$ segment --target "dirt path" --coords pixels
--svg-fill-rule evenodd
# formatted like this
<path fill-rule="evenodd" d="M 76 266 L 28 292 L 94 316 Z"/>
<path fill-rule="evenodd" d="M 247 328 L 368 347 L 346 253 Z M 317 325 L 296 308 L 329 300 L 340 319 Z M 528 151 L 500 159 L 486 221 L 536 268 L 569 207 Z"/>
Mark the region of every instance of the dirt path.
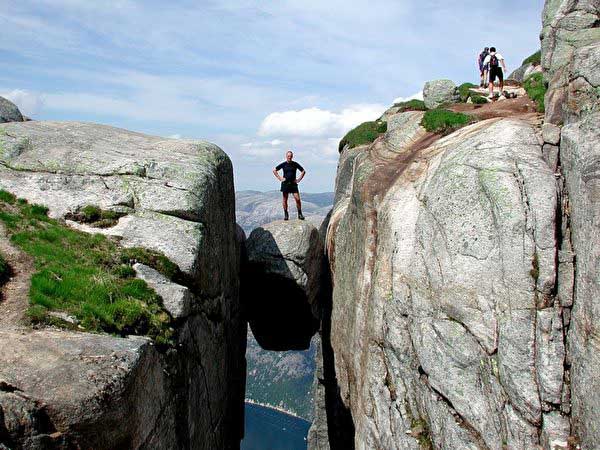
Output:
<path fill-rule="evenodd" d="M 517 118 L 528 122 L 535 126 L 541 124 L 543 115 L 537 112 L 536 104 L 527 95 L 523 95 L 515 99 L 497 100 L 486 104 L 480 105 L 462 103 L 454 104 L 448 107 L 449 110 L 474 116 L 481 120 L 496 118 Z"/>
<path fill-rule="evenodd" d="M 34 266 L 33 259 L 28 255 L 16 248 L 11 244 L 6 232 L 4 226 L 0 224 L 0 252 L 12 269 L 12 276 L 8 282 L 3 286 L 0 292 L 0 329 L 17 328 L 23 327 L 24 313 L 28 306 L 29 292 L 31 276 L 34 272 Z"/>

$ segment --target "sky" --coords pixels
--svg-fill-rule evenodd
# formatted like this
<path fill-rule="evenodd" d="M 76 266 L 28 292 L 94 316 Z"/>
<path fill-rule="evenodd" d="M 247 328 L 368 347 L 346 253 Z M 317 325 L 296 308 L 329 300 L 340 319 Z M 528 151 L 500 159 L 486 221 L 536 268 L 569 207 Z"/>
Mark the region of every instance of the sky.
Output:
<path fill-rule="evenodd" d="M 309 192 L 333 191 L 340 137 L 363 121 L 374 120 L 396 100 L 417 96 L 426 81 L 445 77 L 458 83 L 477 80 L 476 57 L 484 46 L 496 46 L 505 58 L 509 72 L 519 67 L 521 61 L 538 49 L 543 0 L 471 0 L 452 2 L 437 0 L 330 0 L 228 1 L 41 0 L 0 0 L 0 94 L 14 101 L 25 114 L 36 120 L 71 120 L 101 123 L 164 137 L 207 140 L 218 144 L 233 160 L 236 190 L 271 190 L 279 187 L 271 171 L 290 148 L 307 172 L 300 189 Z"/>

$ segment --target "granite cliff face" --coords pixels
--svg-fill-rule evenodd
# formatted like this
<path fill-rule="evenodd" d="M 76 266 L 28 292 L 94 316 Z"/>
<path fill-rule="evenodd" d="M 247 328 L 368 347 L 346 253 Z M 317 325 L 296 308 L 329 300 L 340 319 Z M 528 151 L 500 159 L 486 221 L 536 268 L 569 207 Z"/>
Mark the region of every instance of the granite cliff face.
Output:
<path fill-rule="evenodd" d="M 408 449 L 425 448 L 453 449 L 564 448 L 581 442 L 581 448 L 594 448 L 600 440 L 600 389 L 597 319 L 600 295 L 599 142 L 600 5 L 598 1 L 546 1 L 542 39 L 542 65 L 549 84 L 544 125 L 533 113 L 483 120 L 439 139 L 419 126 L 422 112 L 397 113 L 388 119 L 388 132 L 372 144 L 342 151 L 338 168 L 335 203 L 326 234 L 326 249 L 333 287 L 329 330 L 323 325 L 323 346 L 316 391 L 316 420 L 309 437 L 310 448 Z"/>
<path fill-rule="evenodd" d="M 570 240 L 564 243 L 561 254 L 573 259 L 575 278 L 569 280 L 573 295 L 573 310 L 569 332 L 566 363 L 570 373 L 572 406 L 571 417 L 571 432 L 581 443 L 582 448 L 595 448 L 600 440 L 600 357 L 597 350 L 600 343 L 598 318 L 600 313 L 600 132 L 600 119 L 600 2 L 596 0 L 568 1 L 548 1 L 544 10 L 542 38 L 542 62 L 548 83 L 546 121 L 556 132 L 545 139 L 557 153 L 564 177 L 564 190 L 568 205 L 565 224 Z"/>
<path fill-rule="evenodd" d="M 99 125 L 70 122 L 15 122 L 0 125 L 0 187 L 30 201 L 47 206 L 51 217 L 62 218 L 89 204 L 124 214 L 115 226 L 100 229 L 68 221 L 73 227 L 114 236 L 124 247 L 139 246 L 162 252 L 177 265 L 191 283 L 184 286 L 171 282 L 150 268 L 137 263 L 135 272 L 163 297 L 165 307 L 175 321 L 176 344 L 168 350 L 157 349 L 147 337 L 118 338 L 113 336 L 47 329 L 32 330 L 18 322 L 4 323 L 0 330 L 0 348 L 12 350 L 0 352 L 0 441 L 12 448 L 238 448 L 243 431 L 243 402 L 245 371 L 246 322 L 242 317 L 238 294 L 240 242 L 236 238 L 231 160 L 217 147 L 210 143 L 163 139 Z"/>

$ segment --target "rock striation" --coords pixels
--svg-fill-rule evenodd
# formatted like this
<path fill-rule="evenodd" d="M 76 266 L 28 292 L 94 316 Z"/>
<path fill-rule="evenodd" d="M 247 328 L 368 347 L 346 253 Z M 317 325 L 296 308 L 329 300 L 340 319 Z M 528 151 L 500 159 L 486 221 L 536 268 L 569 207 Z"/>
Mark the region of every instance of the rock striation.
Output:
<path fill-rule="evenodd" d="M 7 99 L 0 96 L 0 123 L 11 122 L 21 122 L 25 120 L 21 113 L 16 105 Z"/>
<path fill-rule="evenodd" d="M 333 296 L 331 336 L 337 382 L 343 404 L 352 412 L 356 448 L 418 448 L 420 442 L 429 441 L 437 448 L 501 448 L 504 442 L 511 448 L 528 448 L 540 444 L 540 434 L 566 443 L 565 420 L 561 415 L 565 356 L 563 314 L 568 308 L 556 294 L 558 273 L 556 261 L 558 246 L 556 235 L 558 189 L 554 174 L 543 158 L 539 131 L 528 122 L 516 119 L 492 119 L 475 124 L 436 141 L 418 125 L 423 113 L 410 112 L 391 117 L 389 133 L 372 145 L 341 156 L 336 184 L 336 201 L 327 232 L 327 250 L 332 272 Z M 490 144 L 489 134 L 498 137 Z"/>
<path fill-rule="evenodd" d="M 568 330 L 566 368 L 571 387 L 571 433 L 582 448 L 595 448 L 600 440 L 600 379 L 598 375 L 600 360 L 597 349 L 600 344 L 597 316 L 600 310 L 600 216 L 598 205 L 600 201 L 600 136 L 598 128 L 600 121 L 600 79 L 598 75 L 600 56 L 600 3 L 595 0 L 572 1 L 548 0 L 544 8 L 542 38 L 542 61 L 549 86 L 546 96 L 546 119 L 545 148 L 554 154 L 558 171 L 564 176 L 560 178 L 562 190 L 562 233 L 564 237 L 559 254 L 559 265 L 574 268 L 574 275 L 563 276 L 560 290 L 573 306 Z"/>
<path fill-rule="evenodd" d="M 145 337 L 126 338 L 46 329 L 33 331 L 17 323 L 0 330 L 0 348 L 13 348 L 13 352 L 0 352 L 0 440 L 12 448 L 180 448 L 238 448 L 243 431 L 246 326 L 238 296 L 241 243 L 236 240 L 232 167 L 229 158 L 216 146 L 207 142 L 168 140 L 101 125 L 72 122 L 27 122 L 0 124 L 0 187 L 30 201 L 48 206 L 51 217 L 63 218 L 89 204 L 124 214 L 115 226 L 101 229 L 70 222 L 85 231 L 106 233 L 125 246 L 140 246 L 162 252 L 179 266 L 187 282 L 186 287 L 172 282 L 141 263 L 134 266 L 138 275 L 157 290 L 174 320 L 177 342 L 171 349 L 158 349 Z"/>
<path fill-rule="evenodd" d="M 311 339 L 317 330 L 320 316 L 320 301 L 323 246 L 317 227 L 307 221 L 291 220 L 293 221 L 277 221 L 255 229 L 246 242 L 248 261 L 243 280 L 243 299 L 252 331 L 261 347 L 268 350 L 301 350 L 309 348 Z"/>

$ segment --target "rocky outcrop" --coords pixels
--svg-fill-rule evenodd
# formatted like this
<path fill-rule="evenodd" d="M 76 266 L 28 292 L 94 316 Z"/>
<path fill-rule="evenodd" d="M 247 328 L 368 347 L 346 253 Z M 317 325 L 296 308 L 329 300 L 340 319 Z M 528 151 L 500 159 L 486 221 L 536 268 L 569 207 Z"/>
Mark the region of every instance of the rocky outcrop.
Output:
<path fill-rule="evenodd" d="M 547 0 L 544 12 L 544 27 L 542 33 L 542 61 L 549 86 L 546 96 L 546 125 L 549 129 L 544 135 L 547 148 L 556 154 L 557 168 L 565 177 L 561 181 L 564 193 L 562 227 L 563 240 L 559 257 L 559 267 L 574 268 L 574 278 L 570 269 L 559 286 L 565 297 L 573 306 L 568 335 L 567 367 L 571 386 L 571 433 L 583 448 L 595 448 L 600 440 L 600 379 L 598 375 L 600 360 L 598 353 L 600 330 L 597 319 L 600 308 L 600 214 L 598 208 L 600 201 L 600 135 L 598 129 L 600 118 L 600 79 L 598 75 L 600 56 L 600 3 L 595 0 L 577 1 Z"/>
<path fill-rule="evenodd" d="M 591 45 L 596 45 L 600 41 L 599 12 L 600 6 L 597 0 L 546 0 L 543 16 L 543 26 L 541 34 L 542 64 L 546 81 L 551 85 L 545 98 L 546 114 L 546 120 L 553 123 L 561 124 L 564 116 L 567 112 L 564 107 L 570 104 L 567 98 L 569 91 L 569 85 L 577 90 L 579 85 L 585 86 L 589 81 L 579 76 L 572 78 L 572 71 L 583 65 L 597 65 L 597 60 L 581 61 L 575 64 L 576 52 L 581 59 L 583 49 Z"/>
<path fill-rule="evenodd" d="M 236 238 L 231 160 L 215 145 L 204 142 L 168 140 L 100 125 L 66 122 L 25 122 L 0 125 L 0 187 L 34 203 L 46 204 L 52 217 L 63 218 L 89 204 L 124 214 L 115 226 L 101 229 L 70 222 L 83 230 L 109 234 L 126 246 L 140 246 L 159 251 L 180 266 L 186 286 L 174 283 L 141 263 L 135 266 L 138 276 L 156 289 L 174 320 L 176 343 L 169 349 L 159 349 L 144 337 L 121 338 L 68 331 L 32 330 L 16 325 L 0 331 L 0 348 L 13 348 L 12 352 L 0 352 L 0 440 L 6 440 L 11 448 L 41 448 L 49 442 L 58 448 L 237 448 L 243 432 L 243 406 L 246 326 L 238 299 L 240 244 Z"/>
<path fill-rule="evenodd" d="M 433 109 L 445 104 L 457 102 L 460 99 L 457 91 L 457 86 L 450 80 L 435 80 L 425 83 L 423 91 L 423 98 L 425 105 L 428 109 Z"/>
<path fill-rule="evenodd" d="M 243 299 L 252 331 L 261 347 L 268 350 L 302 350 L 308 348 L 312 337 L 318 328 L 318 321 L 320 317 L 320 307 L 319 300 L 322 264 L 323 245 L 318 232 L 314 225 L 305 221 L 294 220 L 273 222 L 253 230 L 246 243 L 248 262 L 243 278 Z"/>
<path fill-rule="evenodd" d="M 24 118 L 16 105 L 7 99 L 0 96 L 0 123 L 11 122 L 20 122 L 24 121 Z"/>
<path fill-rule="evenodd" d="M 508 76 L 507 80 L 515 81 L 519 83 L 523 83 L 525 79 L 526 79 L 533 74 L 542 72 L 542 68 L 540 64 L 527 63 L 523 65 L 514 71 Z"/>
<path fill-rule="evenodd" d="M 544 160 L 539 132 L 528 122 L 516 119 L 492 119 L 474 124 L 437 141 L 418 125 L 423 113 L 411 112 L 392 116 L 388 133 L 369 147 L 362 147 L 352 155 L 341 153 L 335 203 L 327 235 L 327 251 L 332 270 L 333 302 L 331 321 L 331 341 L 341 402 L 352 412 L 356 448 L 419 448 L 419 443 L 430 442 L 436 448 L 529 448 L 540 444 L 540 434 L 566 444 L 568 421 L 561 413 L 567 406 L 568 389 L 564 385 L 565 350 L 563 317 L 568 316 L 570 304 L 558 297 L 557 236 L 558 186 L 553 172 Z M 498 137 L 491 144 L 488 135 Z"/>

